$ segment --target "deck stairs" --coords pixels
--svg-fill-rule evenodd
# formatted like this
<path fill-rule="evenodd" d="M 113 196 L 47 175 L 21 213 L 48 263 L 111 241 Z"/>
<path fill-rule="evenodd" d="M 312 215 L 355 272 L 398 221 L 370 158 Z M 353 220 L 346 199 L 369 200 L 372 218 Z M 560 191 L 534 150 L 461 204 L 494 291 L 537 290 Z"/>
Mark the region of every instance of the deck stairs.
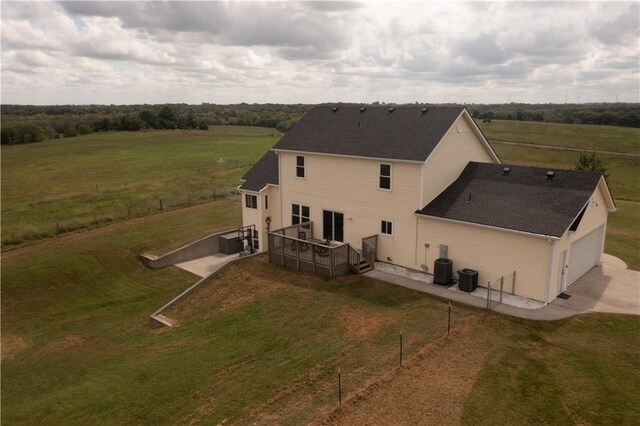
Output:
<path fill-rule="evenodd" d="M 359 264 L 355 268 L 352 264 L 351 266 L 351 270 L 355 273 L 359 274 L 363 274 L 370 271 L 374 269 L 374 266 L 372 265 L 363 257 L 361 249 L 353 249 L 358 253 L 360 258 L 359 260 Z"/>

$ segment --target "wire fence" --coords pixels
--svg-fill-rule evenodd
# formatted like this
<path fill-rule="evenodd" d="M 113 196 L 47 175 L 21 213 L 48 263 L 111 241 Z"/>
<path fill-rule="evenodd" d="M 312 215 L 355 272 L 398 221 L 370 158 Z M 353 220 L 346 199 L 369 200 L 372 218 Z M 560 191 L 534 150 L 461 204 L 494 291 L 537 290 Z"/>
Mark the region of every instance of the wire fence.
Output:
<path fill-rule="evenodd" d="M 28 223 L 21 222 L 14 224 L 3 223 L 2 230 L 2 246 L 14 245 L 29 241 L 58 235 L 82 229 L 159 213 L 213 201 L 229 199 L 240 200 L 236 187 L 228 186 L 216 187 L 209 189 L 198 189 L 181 193 L 172 193 L 168 196 L 159 196 L 155 194 L 147 194 L 139 199 L 127 199 L 115 191 L 111 191 L 107 188 L 96 186 L 96 192 L 92 199 L 83 194 L 83 205 L 75 210 L 82 210 L 75 215 L 68 213 L 64 206 L 49 206 L 57 202 L 44 198 L 38 199 L 32 198 L 29 208 L 34 210 L 31 214 L 34 218 Z M 20 219 L 28 221 L 29 211 Z"/>
<path fill-rule="evenodd" d="M 503 276 L 487 283 L 487 290 L 486 309 L 491 310 L 503 302 L 503 298 L 505 294 L 515 294 L 516 276 L 516 270 L 513 273 Z"/>
<path fill-rule="evenodd" d="M 240 199 L 236 188 L 243 173 L 255 163 L 251 162 L 219 159 L 214 165 L 186 170 L 160 170 L 153 174 L 133 177 L 131 169 L 123 172 L 123 176 L 110 175 L 108 181 L 91 176 L 70 180 L 67 185 L 62 179 L 43 183 L 37 188 L 11 188 L 15 195 L 6 197 L 3 193 L 1 242 L 3 247 L 54 236 L 81 229 L 153 214 L 222 199 Z"/>
<path fill-rule="evenodd" d="M 277 424 L 286 425 L 315 424 L 325 422 L 351 402 L 366 393 L 367 389 L 378 383 L 386 377 L 409 363 L 433 343 L 448 336 L 452 330 L 452 311 L 456 316 L 453 322 L 458 321 L 462 324 L 467 314 L 456 310 L 450 305 L 437 314 L 443 318 L 436 324 L 418 324 L 408 325 L 409 329 L 401 330 L 390 330 L 371 342 L 348 348 L 326 362 L 317 366 L 285 387 L 274 392 L 272 396 L 258 406 L 252 407 L 235 418 L 229 420 L 230 424 Z"/>

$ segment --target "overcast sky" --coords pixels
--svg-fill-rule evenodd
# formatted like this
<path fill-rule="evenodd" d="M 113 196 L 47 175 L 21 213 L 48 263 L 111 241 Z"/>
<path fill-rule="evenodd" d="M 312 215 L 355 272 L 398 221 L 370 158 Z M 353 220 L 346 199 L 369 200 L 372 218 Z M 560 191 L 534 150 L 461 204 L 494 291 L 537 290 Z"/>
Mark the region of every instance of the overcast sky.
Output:
<path fill-rule="evenodd" d="M 41 3 L 2 1 L 2 103 L 31 104 L 119 104 L 181 102 L 188 103 L 263 103 L 376 102 L 556 102 L 639 101 L 639 3 L 583 2 L 566 3 L 514 2 L 437 3 L 263 2 L 83 2 Z"/>

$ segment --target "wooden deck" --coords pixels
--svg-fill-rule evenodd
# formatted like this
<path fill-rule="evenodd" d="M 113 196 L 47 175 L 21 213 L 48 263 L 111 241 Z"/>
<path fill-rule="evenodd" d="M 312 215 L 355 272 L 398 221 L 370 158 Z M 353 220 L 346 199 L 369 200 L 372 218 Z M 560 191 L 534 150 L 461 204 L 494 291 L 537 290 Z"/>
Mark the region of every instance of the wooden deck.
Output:
<path fill-rule="evenodd" d="M 270 263 L 278 264 L 285 267 L 316 273 L 327 276 L 333 277 L 346 274 L 350 272 L 360 273 L 363 269 L 362 262 L 366 261 L 360 252 L 356 250 L 347 243 L 327 245 L 322 241 L 314 238 L 312 221 L 275 230 L 268 233 L 268 251 Z M 372 267 L 374 251 L 368 250 L 371 262 L 368 266 Z"/>

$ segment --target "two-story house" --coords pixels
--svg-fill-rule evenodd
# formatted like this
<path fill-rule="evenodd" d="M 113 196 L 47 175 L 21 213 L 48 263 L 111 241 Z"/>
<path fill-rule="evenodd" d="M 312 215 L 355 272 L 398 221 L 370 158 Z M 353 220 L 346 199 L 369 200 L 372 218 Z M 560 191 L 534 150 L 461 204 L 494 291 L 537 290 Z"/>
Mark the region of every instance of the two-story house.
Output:
<path fill-rule="evenodd" d="M 435 259 L 445 256 L 452 259 L 456 269 L 471 268 L 479 271 L 480 284 L 513 271 L 518 275 L 517 294 L 547 303 L 592 267 L 600 263 L 608 213 L 616 208 L 601 174 L 503 165 L 466 109 L 459 107 L 435 107 L 401 106 L 394 107 L 318 107 L 306 114 L 245 176 L 239 189 L 243 194 L 243 224 L 256 226 L 253 244 L 260 250 L 268 250 L 268 235 L 281 228 L 308 222 L 309 234 L 317 241 L 329 242 L 334 247 L 346 245 L 360 253 L 364 238 L 376 235 L 376 260 L 431 274 Z M 298 247 L 295 254 L 298 267 L 302 256 L 316 267 L 324 261 L 316 249 L 301 254 Z M 279 262 L 291 253 L 278 243 Z"/>

